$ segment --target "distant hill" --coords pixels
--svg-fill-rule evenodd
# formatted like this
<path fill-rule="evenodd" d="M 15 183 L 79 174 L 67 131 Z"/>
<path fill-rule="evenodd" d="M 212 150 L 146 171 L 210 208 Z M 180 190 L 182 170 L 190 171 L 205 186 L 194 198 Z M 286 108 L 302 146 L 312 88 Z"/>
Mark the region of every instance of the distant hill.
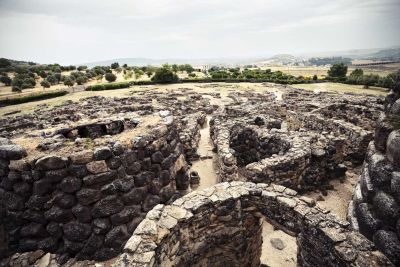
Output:
<path fill-rule="evenodd" d="M 180 64 L 203 65 L 236 65 L 245 64 L 251 62 L 255 60 L 254 58 L 219 58 L 197 59 L 176 59 L 172 58 L 166 59 L 137 58 L 136 58 L 119 58 L 115 59 L 107 60 L 93 62 L 81 63 L 76 65 L 85 65 L 89 67 L 100 66 L 111 65 L 111 63 L 117 62 L 121 65 L 126 64 L 132 66 L 144 66 L 148 65 L 159 66 L 166 63 L 171 64 Z"/>

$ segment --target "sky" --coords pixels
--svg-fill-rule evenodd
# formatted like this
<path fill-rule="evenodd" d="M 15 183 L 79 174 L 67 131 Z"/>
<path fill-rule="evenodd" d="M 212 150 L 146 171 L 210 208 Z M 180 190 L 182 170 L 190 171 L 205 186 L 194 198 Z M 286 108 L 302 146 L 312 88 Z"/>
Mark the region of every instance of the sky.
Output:
<path fill-rule="evenodd" d="M 172 58 L 189 59 L 212 58 L 240 58 L 266 56 L 283 53 L 295 54 L 328 51 L 387 47 L 400 45 L 400 0 L 222 0 L 45 0 L 0 0 L 0 57 L 46 63 L 74 64 L 119 58 L 144 58 L 165 59 Z"/>

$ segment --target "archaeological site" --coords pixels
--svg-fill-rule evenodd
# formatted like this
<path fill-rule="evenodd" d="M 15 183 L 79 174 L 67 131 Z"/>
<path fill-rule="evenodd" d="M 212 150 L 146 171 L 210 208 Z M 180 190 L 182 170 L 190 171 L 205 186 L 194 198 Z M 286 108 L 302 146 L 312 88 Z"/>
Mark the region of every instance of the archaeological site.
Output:
<path fill-rule="evenodd" d="M 0 118 L 0 266 L 297 266 L 400 266 L 400 129 L 396 117 L 400 116 L 400 95 L 392 92 L 385 97 L 360 94 L 307 91 L 284 85 L 265 83 L 248 86 L 247 90 L 238 90 L 235 83 L 200 83 L 190 86 L 181 83 L 174 86 L 140 86 L 125 97 L 93 96 L 63 102 L 53 106 L 39 104 L 33 112 Z M 288 257 L 285 262 L 275 265 L 269 261 L 282 251 Z M 345 187 L 349 194 L 341 194 Z"/>

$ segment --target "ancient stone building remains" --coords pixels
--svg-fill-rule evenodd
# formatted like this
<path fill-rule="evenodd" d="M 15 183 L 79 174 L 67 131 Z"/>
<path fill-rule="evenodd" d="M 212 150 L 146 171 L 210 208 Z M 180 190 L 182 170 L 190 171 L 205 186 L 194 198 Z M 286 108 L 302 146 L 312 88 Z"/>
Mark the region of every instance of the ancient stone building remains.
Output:
<path fill-rule="evenodd" d="M 40 260 L 56 265 L 91 266 L 97 262 L 111 259 L 113 266 L 215 266 L 258 266 L 261 252 L 261 218 L 265 218 L 281 229 L 297 237 L 298 249 L 297 261 L 299 266 L 361 266 L 370 265 L 391 266 L 389 260 L 367 239 L 351 228 L 349 223 L 340 221 L 315 205 L 312 200 L 301 196 L 296 193 L 329 186 L 329 179 L 343 175 L 347 168 L 352 168 L 362 163 L 384 100 L 377 97 L 306 92 L 282 87 L 283 98 L 279 100 L 273 92 L 239 91 L 218 92 L 203 94 L 185 88 L 170 91 L 142 90 L 127 98 L 91 97 L 53 107 L 41 106 L 34 113 L 2 118 L 0 124 L 1 141 L 0 146 L 0 205 L 1 218 L 0 239 L 5 245 L 0 247 L 1 256 L 8 265 L 29 266 Z M 191 161 L 200 158 L 196 152 L 200 137 L 200 129 L 206 120 L 206 115 L 211 116 L 210 133 L 218 161 L 216 171 L 222 183 L 208 189 L 190 193 L 190 176 L 196 183 L 196 173 L 189 174 Z"/>
<path fill-rule="evenodd" d="M 398 96 L 390 100 L 391 95 L 389 95 L 385 113 L 382 113 L 377 123 L 374 140 L 370 142 L 360 178 L 353 195 L 353 199 L 349 205 L 348 218 L 354 229 L 358 230 L 367 237 L 397 265 L 400 265 L 400 171 L 400 99 L 396 100 Z"/>

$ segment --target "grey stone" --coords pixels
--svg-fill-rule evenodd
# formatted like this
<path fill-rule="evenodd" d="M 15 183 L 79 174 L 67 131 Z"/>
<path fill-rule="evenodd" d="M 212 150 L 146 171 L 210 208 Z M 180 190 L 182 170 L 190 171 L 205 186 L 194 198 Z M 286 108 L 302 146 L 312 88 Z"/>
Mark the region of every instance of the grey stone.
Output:
<path fill-rule="evenodd" d="M 63 179 L 60 184 L 60 188 L 63 192 L 68 193 L 73 193 L 77 191 L 81 188 L 82 183 L 81 179 L 73 177 L 67 177 Z"/>
<path fill-rule="evenodd" d="M 92 212 L 92 216 L 95 218 L 110 216 L 111 215 L 120 212 L 123 208 L 124 207 L 122 202 L 114 195 L 115 196 L 109 196 L 98 201 L 93 207 Z"/>
<path fill-rule="evenodd" d="M 52 170 L 61 169 L 67 167 L 68 163 L 68 160 L 65 158 L 53 155 L 50 155 L 43 157 L 36 161 L 35 166 L 37 170 Z"/>
<path fill-rule="evenodd" d="M 99 147 L 101 148 L 96 148 L 94 152 L 93 157 L 96 160 L 105 160 L 111 157 L 112 155 L 111 149 L 108 147 Z"/>
<path fill-rule="evenodd" d="M 395 266 L 399 266 L 400 264 L 400 242 L 396 234 L 396 233 L 390 231 L 380 230 L 375 233 L 373 238 L 374 242 L 378 249 L 384 253 L 392 262 Z"/>
<path fill-rule="evenodd" d="M 79 203 L 80 203 L 83 205 L 88 205 L 97 201 L 101 198 L 101 192 L 100 190 L 83 188 L 79 191 L 76 194 Z"/>
<path fill-rule="evenodd" d="M 121 226 L 117 226 L 110 230 L 105 237 L 104 244 L 109 247 L 116 248 L 116 249 L 121 248 L 121 247 L 129 237 L 128 230 L 127 232 L 127 227 L 124 225 L 119 225 Z"/>
<path fill-rule="evenodd" d="M 277 238 L 271 238 L 270 241 L 271 244 L 275 249 L 282 250 L 286 247 L 284 243 L 281 239 Z"/>
<path fill-rule="evenodd" d="M 388 138 L 386 147 L 387 149 L 387 156 L 389 160 L 393 163 L 394 167 L 398 170 L 400 170 L 400 130 L 396 130 L 396 131 L 391 132 Z"/>
<path fill-rule="evenodd" d="M 70 222 L 72 223 L 68 223 L 63 226 L 64 237 L 69 240 L 72 241 L 83 241 L 87 239 L 90 235 L 91 233 L 91 229 L 90 225 L 74 222 Z"/>
<path fill-rule="evenodd" d="M 13 160 L 18 160 L 28 155 L 24 149 L 18 145 L 10 144 L 3 144 L 5 145 L 0 145 L 0 159 Z"/>

